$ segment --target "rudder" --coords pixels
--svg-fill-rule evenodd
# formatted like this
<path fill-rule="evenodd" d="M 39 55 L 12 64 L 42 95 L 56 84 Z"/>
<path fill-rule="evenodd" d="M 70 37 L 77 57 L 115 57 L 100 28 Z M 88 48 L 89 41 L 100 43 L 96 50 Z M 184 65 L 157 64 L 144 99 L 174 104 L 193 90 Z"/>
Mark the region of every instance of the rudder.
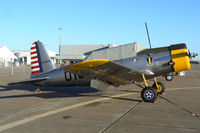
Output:
<path fill-rule="evenodd" d="M 35 42 L 34 42 L 31 47 L 31 77 L 35 76 L 39 74 L 47 72 L 52 70 L 56 68 L 55 67 L 52 62 L 45 48 L 44 49 L 44 45 L 39 41 Z"/>

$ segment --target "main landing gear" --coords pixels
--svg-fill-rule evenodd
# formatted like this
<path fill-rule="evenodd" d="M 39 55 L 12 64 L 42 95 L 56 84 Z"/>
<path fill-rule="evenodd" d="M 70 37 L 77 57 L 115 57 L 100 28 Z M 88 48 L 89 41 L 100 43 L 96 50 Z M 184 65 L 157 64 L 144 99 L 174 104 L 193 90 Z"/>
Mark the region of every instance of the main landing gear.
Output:
<path fill-rule="evenodd" d="M 155 82 L 154 83 L 152 86 L 152 87 L 156 88 L 157 93 L 163 95 L 164 95 L 165 90 L 165 86 L 162 82 L 158 82 L 157 81 Z M 156 86 L 156 82 L 157 82 L 157 84 Z"/>
<path fill-rule="evenodd" d="M 154 103 L 156 101 L 158 94 L 164 94 L 165 90 L 165 87 L 163 83 L 159 82 L 158 83 L 155 77 L 154 80 L 154 84 L 152 86 L 148 86 L 147 81 L 146 83 L 146 79 L 143 73 L 142 75 L 144 83 L 144 86 L 143 86 L 136 82 L 133 82 L 133 83 L 142 88 L 144 89 L 141 91 L 141 96 L 144 102 L 149 102 Z"/>
<path fill-rule="evenodd" d="M 142 89 L 144 90 L 141 91 L 141 96 L 144 102 L 151 102 L 152 103 L 156 101 L 157 97 L 157 93 L 155 89 L 156 88 L 150 87 L 146 87 Z"/>

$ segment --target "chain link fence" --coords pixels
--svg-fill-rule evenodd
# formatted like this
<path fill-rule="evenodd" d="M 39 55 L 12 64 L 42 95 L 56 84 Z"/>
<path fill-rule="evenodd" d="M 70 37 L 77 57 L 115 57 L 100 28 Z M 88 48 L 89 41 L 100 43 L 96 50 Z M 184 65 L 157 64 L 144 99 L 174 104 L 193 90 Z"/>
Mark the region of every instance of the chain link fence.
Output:
<path fill-rule="evenodd" d="M 12 66 L 3 67 L 5 66 L 0 66 L 0 77 L 7 76 L 15 76 L 26 75 L 30 75 L 31 73 L 31 69 L 29 65 L 17 66 L 19 67 L 14 66 L 10 65 Z"/>

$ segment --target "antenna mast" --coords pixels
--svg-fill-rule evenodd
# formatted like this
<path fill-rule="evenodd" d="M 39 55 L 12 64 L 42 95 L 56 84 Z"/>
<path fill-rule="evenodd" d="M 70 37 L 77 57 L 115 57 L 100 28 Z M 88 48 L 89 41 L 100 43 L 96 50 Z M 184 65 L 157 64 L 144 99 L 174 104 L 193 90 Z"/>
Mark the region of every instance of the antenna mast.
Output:
<path fill-rule="evenodd" d="M 151 43 L 148 30 L 147 23 L 145 21 L 145 24 L 147 35 L 150 48 L 151 50 Z"/>

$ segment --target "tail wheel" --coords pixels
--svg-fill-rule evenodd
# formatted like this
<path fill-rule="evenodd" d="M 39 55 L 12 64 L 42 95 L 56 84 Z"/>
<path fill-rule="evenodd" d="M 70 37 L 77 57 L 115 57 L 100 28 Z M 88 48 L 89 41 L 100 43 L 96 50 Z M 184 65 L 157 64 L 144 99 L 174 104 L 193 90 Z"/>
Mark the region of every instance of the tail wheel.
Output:
<path fill-rule="evenodd" d="M 150 87 L 146 87 L 142 90 L 141 95 L 141 96 L 145 103 L 146 102 L 151 102 L 152 103 L 156 101 L 157 97 L 157 93 L 155 89 L 156 88 Z"/>
<path fill-rule="evenodd" d="M 165 85 L 161 82 L 157 82 L 158 86 L 158 88 L 155 83 L 151 86 L 154 87 L 155 87 L 158 94 L 163 94 L 165 91 Z"/>
<path fill-rule="evenodd" d="M 173 80 L 173 76 L 169 75 L 166 75 L 165 78 L 167 81 L 172 81 Z"/>

